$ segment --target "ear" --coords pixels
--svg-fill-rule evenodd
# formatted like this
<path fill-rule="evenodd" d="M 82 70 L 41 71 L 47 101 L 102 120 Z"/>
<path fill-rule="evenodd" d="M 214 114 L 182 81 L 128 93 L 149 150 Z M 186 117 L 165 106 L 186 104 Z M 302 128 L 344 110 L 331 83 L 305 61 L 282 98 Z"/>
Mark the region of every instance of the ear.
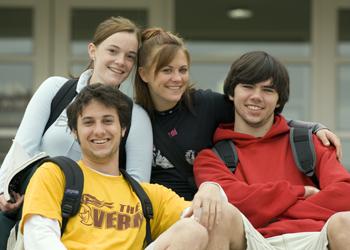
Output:
<path fill-rule="evenodd" d="M 229 101 L 230 99 L 233 103 L 234 100 L 234 97 L 231 95 L 229 95 Z"/>
<path fill-rule="evenodd" d="M 126 130 L 126 128 L 122 128 L 121 134 L 122 138 L 124 137 Z"/>
<path fill-rule="evenodd" d="M 90 59 L 94 61 L 96 58 L 96 54 L 95 56 L 96 52 L 96 48 L 95 44 L 91 43 L 89 43 L 88 46 L 88 52 Z"/>
<path fill-rule="evenodd" d="M 138 67 L 138 72 L 142 80 L 147 83 L 149 82 L 148 76 L 147 72 L 144 67 Z"/>
<path fill-rule="evenodd" d="M 74 140 L 76 140 L 80 145 L 78 134 L 76 130 L 74 130 L 73 132 L 72 130 L 72 134 L 74 138 Z"/>

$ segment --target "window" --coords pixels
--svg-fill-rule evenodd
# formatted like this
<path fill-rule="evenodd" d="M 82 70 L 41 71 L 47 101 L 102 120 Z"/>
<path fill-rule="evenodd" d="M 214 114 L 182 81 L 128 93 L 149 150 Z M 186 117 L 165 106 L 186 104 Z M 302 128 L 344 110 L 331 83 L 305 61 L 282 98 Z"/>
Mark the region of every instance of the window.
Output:
<path fill-rule="evenodd" d="M 184 38 L 192 57 L 191 78 L 198 88 L 209 88 L 221 92 L 224 80 L 232 62 L 245 52 L 256 50 L 263 50 L 278 58 L 287 66 L 291 80 L 291 91 L 290 100 L 286 105 L 283 114 L 289 118 L 296 119 L 310 120 L 312 99 L 311 101 L 309 94 L 312 88 L 311 65 L 311 50 L 310 33 L 311 25 L 310 21 L 311 5 L 310 1 L 301 0 L 281 3 L 270 0 L 262 2 L 256 1 L 235 1 L 234 5 L 229 2 L 221 1 L 215 5 L 208 1 L 202 2 L 200 10 L 193 17 L 193 9 L 198 9 L 195 3 L 183 0 L 177 0 L 175 9 L 176 22 L 176 31 Z M 226 12 L 234 6 L 247 8 L 253 11 L 252 19 L 229 19 Z M 298 13 L 298 18 L 295 18 L 295 13 Z"/>
<path fill-rule="evenodd" d="M 338 10 L 338 42 L 337 47 L 338 61 L 336 73 L 337 77 L 336 86 L 336 118 L 337 130 L 340 133 L 343 145 L 344 158 L 342 162 L 350 170 L 350 154 L 349 156 L 350 148 L 350 101 L 349 97 L 350 91 L 350 29 L 349 31 L 350 23 L 350 8 L 342 8 Z"/>

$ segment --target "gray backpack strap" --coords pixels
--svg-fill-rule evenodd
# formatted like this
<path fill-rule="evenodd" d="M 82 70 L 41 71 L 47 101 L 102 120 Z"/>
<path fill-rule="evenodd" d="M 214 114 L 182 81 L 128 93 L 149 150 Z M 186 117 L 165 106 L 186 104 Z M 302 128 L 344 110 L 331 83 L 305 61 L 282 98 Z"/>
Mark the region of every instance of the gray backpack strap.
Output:
<path fill-rule="evenodd" d="M 316 155 L 312 137 L 312 133 L 311 129 L 305 128 L 298 128 L 290 127 L 290 144 L 292 149 L 294 160 L 297 166 L 301 172 L 310 177 L 314 176 L 315 173 L 314 170 L 316 162 Z"/>
<path fill-rule="evenodd" d="M 237 166 L 238 162 L 238 156 L 234 143 L 230 140 L 223 140 L 219 141 L 214 145 L 212 149 L 215 154 L 221 159 L 230 170 L 232 172 L 234 172 Z"/>

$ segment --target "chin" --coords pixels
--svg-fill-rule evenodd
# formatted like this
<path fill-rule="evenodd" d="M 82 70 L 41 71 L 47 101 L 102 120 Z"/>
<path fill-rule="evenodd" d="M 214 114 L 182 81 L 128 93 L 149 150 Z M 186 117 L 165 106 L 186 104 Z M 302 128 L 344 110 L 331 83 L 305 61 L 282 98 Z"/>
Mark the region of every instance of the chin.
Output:
<path fill-rule="evenodd" d="M 117 77 L 119 78 L 114 78 L 106 79 L 105 83 L 106 82 L 108 84 L 115 86 L 119 88 L 119 87 L 121 84 L 126 78 L 125 78 Z"/>

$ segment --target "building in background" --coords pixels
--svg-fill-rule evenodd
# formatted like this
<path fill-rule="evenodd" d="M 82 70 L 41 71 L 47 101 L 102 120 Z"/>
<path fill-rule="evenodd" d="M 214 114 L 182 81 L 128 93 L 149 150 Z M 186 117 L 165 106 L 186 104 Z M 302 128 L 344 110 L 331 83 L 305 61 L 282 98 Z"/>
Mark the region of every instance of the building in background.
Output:
<path fill-rule="evenodd" d="M 322 122 L 339 135 L 342 139 L 344 155 L 343 163 L 350 169 L 350 72 L 350 0 L 296 0 L 292 1 L 280 0 L 218 0 L 214 1 L 206 0 L 59 0 L 0 0 L 0 163 L 8 150 L 29 98 L 44 79 L 52 75 L 79 75 L 87 65 L 87 44 L 97 24 L 107 17 L 120 15 L 132 19 L 142 27 L 159 26 L 177 33 L 186 39 L 192 57 L 191 78 L 197 87 L 221 91 L 224 78 L 232 61 L 245 52 L 253 50 L 264 50 L 279 58 L 286 64 L 291 76 L 291 98 L 283 113 L 289 118 Z M 132 78 L 121 86 L 125 92 L 132 96 Z"/>

